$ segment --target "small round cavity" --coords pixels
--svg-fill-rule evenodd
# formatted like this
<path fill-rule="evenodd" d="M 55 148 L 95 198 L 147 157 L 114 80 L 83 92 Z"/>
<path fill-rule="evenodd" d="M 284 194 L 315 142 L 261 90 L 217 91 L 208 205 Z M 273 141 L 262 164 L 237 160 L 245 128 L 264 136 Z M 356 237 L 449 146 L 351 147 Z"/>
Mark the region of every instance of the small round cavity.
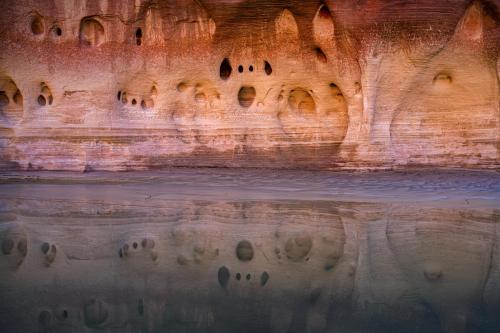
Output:
<path fill-rule="evenodd" d="M 271 75 L 272 73 L 272 68 L 269 62 L 268 61 L 264 61 L 264 68 L 265 72 L 267 75 Z"/>
<path fill-rule="evenodd" d="M 32 19 L 30 27 L 33 34 L 38 35 L 42 34 L 44 31 L 44 27 L 42 19 L 38 16 L 36 16 L 32 18 Z"/>
<path fill-rule="evenodd" d="M 45 106 L 47 102 L 46 103 L 46 99 L 43 95 L 39 95 L 38 99 L 37 100 L 38 104 L 41 106 Z"/>

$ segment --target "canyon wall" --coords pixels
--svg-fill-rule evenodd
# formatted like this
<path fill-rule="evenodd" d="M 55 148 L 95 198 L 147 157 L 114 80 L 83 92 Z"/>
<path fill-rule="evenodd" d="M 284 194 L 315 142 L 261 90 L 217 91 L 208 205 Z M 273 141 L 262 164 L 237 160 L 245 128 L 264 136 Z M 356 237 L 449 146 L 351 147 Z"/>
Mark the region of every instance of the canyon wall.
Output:
<path fill-rule="evenodd" d="M 474 168 L 498 168 L 500 143 L 499 72 L 500 31 L 497 1 L 350 1 L 235 1 L 221 0 L 191 1 L 95 0 L 53 1 L 8 0 L 0 2 L 0 168 L 36 170 L 131 170 L 178 166 L 352 169 L 405 168 L 419 166 Z"/>

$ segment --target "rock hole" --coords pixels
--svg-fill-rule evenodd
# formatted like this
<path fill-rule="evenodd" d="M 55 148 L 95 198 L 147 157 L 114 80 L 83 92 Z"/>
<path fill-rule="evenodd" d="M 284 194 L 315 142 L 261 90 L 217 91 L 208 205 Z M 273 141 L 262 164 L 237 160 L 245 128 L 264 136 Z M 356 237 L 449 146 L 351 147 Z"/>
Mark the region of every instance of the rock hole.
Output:
<path fill-rule="evenodd" d="M 256 94 L 255 88 L 250 86 L 244 86 L 242 87 L 241 87 L 238 93 L 238 98 L 239 104 L 243 107 L 247 108 L 251 106 L 252 105 L 255 98 Z"/>
<path fill-rule="evenodd" d="M 329 86 L 332 90 L 332 93 L 336 96 L 343 97 L 343 95 L 340 89 L 336 84 L 332 83 L 330 83 Z"/>
<path fill-rule="evenodd" d="M 268 281 L 270 276 L 269 275 L 267 272 L 263 272 L 261 275 L 260 282 L 261 286 L 264 286 Z"/>
<path fill-rule="evenodd" d="M 91 17 L 83 18 L 80 24 L 80 41 L 81 45 L 91 47 L 95 47 L 101 45 L 104 41 L 104 29 L 101 23 L 95 19 Z"/>
<path fill-rule="evenodd" d="M 5 255 L 9 255 L 11 252 L 14 246 L 14 241 L 11 239 L 4 239 L 2 242 L 1 249 L 3 254 Z"/>
<path fill-rule="evenodd" d="M 246 276 L 246 280 L 250 280 L 251 278 L 251 274 L 247 274 Z"/>
<path fill-rule="evenodd" d="M 241 73 L 245 70 L 244 69 L 242 65 L 239 65 L 238 68 L 238 72 Z"/>
<path fill-rule="evenodd" d="M 226 288 L 228 284 L 230 277 L 230 273 L 227 267 L 223 266 L 219 268 L 218 273 L 218 281 L 221 287 Z"/>
<path fill-rule="evenodd" d="M 121 101 L 121 92 L 120 90 L 117 94 L 117 100 L 120 101 Z"/>
<path fill-rule="evenodd" d="M 433 83 L 436 84 L 451 84 L 452 82 L 452 78 L 449 74 L 442 72 L 440 73 L 438 73 L 433 79 Z"/>
<path fill-rule="evenodd" d="M 315 47 L 315 53 L 317 58 L 320 62 L 325 63 L 327 62 L 327 58 L 323 51 L 322 52 L 321 48 L 317 47 L 316 49 Z"/>
<path fill-rule="evenodd" d="M 230 77 L 232 70 L 231 64 L 227 58 L 224 58 L 220 66 L 220 78 L 224 80 L 226 80 Z"/>
<path fill-rule="evenodd" d="M 41 251 L 45 254 L 47 254 L 50 248 L 50 244 L 46 242 L 44 243 L 43 243 L 41 247 Z"/>
<path fill-rule="evenodd" d="M 264 68 L 265 72 L 267 75 L 271 75 L 272 71 L 272 68 L 268 61 L 264 61 Z"/>
<path fill-rule="evenodd" d="M 253 72 L 253 67 L 251 64 L 249 67 L 249 71 L 252 72 Z"/>
<path fill-rule="evenodd" d="M 51 95 L 48 96 L 48 101 L 49 105 L 52 105 L 53 100 L 53 96 Z"/>
<path fill-rule="evenodd" d="M 0 91 L 0 107 L 4 107 L 8 105 L 9 103 L 9 99 L 8 97 L 4 91 Z"/>
<path fill-rule="evenodd" d="M 319 12 L 319 17 L 323 19 L 332 19 L 332 16 L 330 11 L 327 6 L 323 4 Z"/>
<path fill-rule="evenodd" d="M 13 97 L 14 101 L 17 105 L 22 105 L 23 103 L 23 99 L 22 95 L 19 90 L 17 90 Z"/>
<path fill-rule="evenodd" d="M 133 244 L 133 248 L 136 249 L 137 249 L 138 245 L 135 241 Z M 134 102 L 131 103 L 134 104 Z"/>
<path fill-rule="evenodd" d="M 181 92 L 185 92 L 188 88 L 189 87 L 187 83 L 185 82 L 180 82 L 177 86 L 177 91 Z"/>
<path fill-rule="evenodd" d="M 253 259 L 254 253 L 253 248 L 251 243 L 245 240 L 239 242 L 236 248 L 236 255 L 239 260 L 244 261 L 249 261 Z"/>
<path fill-rule="evenodd" d="M 440 265 L 436 263 L 425 263 L 424 266 L 424 275 L 427 279 L 431 281 L 435 281 L 441 279 L 443 273 Z"/>
<path fill-rule="evenodd" d="M 107 306 L 104 302 L 96 299 L 92 299 L 84 305 L 83 313 L 84 315 L 84 319 L 86 326 L 91 328 L 95 328 L 102 324 L 106 321 L 108 317 L 108 313 Z"/>
<path fill-rule="evenodd" d="M 236 274 L 236 278 L 238 281 L 241 280 L 241 275 L 242 274 L 238 273 Z"/>
<path fill-rule="evenodd" d="M 143 248 L 147 248 L 151 249 L 155 247 L 155 243 L 153 239 L 150 239 L 147 238 L 143 239 L 141 244 Z"/>
<path fill-rule="evenodd" d="M 38 99 L 37 100 L 39 105 L 41 106 L 45 106 L 46 104 L 46 100 L 44 96 L 43 95 L 39 95 Z"/>
<path fill-rule="evenodd" d="M 153 99 L 149 98 L 141 101 L 141 105 L 142 109 L 146 110 L 147 109 L 152 109 L 154 107 L 154 103 Z"/>
<path fill-rule="evenodd" d="M 31 25 L 31 30 L 33 34 L 38 35 L 42 34 L 44 31 L 44 26 L 42 18 L 38 16 L 36 16 L 32 18 Z"/>
<path fill-rule="evenodd" d="M 61 36 L 62 34 L 62 29 L 58 27 L 55 29 L 55 32 L 57 36 Z"/>
<path fill-rule="evenodd" d="M 136 105 L 137 103 L 136 99 L 132 99 L 131 103 L 132 105 Z"/>
<path fill-rule="evenodd" d="M 19 252 L 22 256 L 26 256 L 27 252 L 27 241 L 24 239 L 22 239 L 18 242 L 17 247 L 17 248 Z"/>
<path fill-rule="evenodd" d="M 142 30 L 141 28 L 137 28 L 135 33 L 136 43 L 137 46 L 141 46 L 142 42 Z"/>

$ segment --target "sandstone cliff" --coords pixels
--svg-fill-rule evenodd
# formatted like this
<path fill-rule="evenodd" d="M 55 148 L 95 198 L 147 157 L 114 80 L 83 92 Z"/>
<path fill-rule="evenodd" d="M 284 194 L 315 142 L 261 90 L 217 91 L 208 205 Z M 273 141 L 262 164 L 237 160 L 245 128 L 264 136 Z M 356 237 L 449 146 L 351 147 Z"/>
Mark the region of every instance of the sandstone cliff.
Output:
<path fill-rule="evenodd" d="M 222 166 L 343 169 L 390 168 L 417 166 L 499 168 L 500 111 L 499 106 L 499 1 L 350 1 L 236 1 L 220 0 L 192 1 L 94 0 L 54 1 L 6 0 L 0 3 L 0 169 L 129 170 L 174 166 Z"/>

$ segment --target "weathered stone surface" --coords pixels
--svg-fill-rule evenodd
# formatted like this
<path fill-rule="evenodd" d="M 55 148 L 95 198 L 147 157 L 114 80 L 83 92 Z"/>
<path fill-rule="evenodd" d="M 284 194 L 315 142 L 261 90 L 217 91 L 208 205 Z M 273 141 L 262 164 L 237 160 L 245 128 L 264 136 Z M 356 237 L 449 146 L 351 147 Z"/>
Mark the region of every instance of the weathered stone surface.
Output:
<path fill-rule="evenodd" d="M 499 57 L 500 33 L 497 1 L 349 1 L 238 1 L 213 0 L 197 1 L 49 1 L 8 0 L 0 2 L 0 111 L 0 167 L 9 169 L 124 170 L 191 165 L 342 169 L 407 167 L 417 165 L 452 167 L 497 168 L 499 159 Z"/>

